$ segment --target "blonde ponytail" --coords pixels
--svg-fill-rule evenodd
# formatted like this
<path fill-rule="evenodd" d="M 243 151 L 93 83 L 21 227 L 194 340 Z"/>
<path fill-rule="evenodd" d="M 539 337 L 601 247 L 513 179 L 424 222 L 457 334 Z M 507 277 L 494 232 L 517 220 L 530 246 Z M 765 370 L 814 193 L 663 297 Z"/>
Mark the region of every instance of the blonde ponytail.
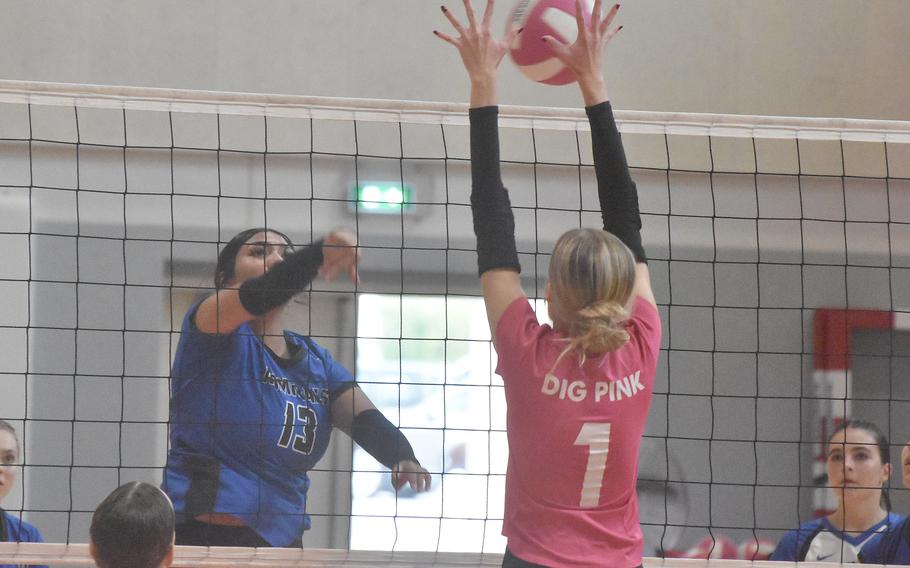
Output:
<path fill-rule="evenodd" d="M 631 252 L 620 240 L 608 232 L 590 229 L 576 229 L 562 235 L 555 246 L 549 269 L 549 296 L 550 312 L 556 327 L 566 335 L 567 346 L 558 357 L 551 370 L 569 353 L 576 353 L 582 365 L 589 355 L 596 357 L 620 348 L 628 342 L 630 337 L 626 327 L 629 315 L 625 308 L 634 288 L 635 262 Z"/>
<path fill-rule="evenodd" d="M 630 337 L 626 327 L 628 316 L 627 310 L 619 304 L 614 302 L 604 302 L 597 305 L 584 308 L 577 313 L 577 318 L 572 322 L 566 347 L 560 354 L 553 366 L 554 369 L 563 357 L 570 353 L 577 353 L 579 357 L 579 365 L 583 365 L 588 356 L 597 357 L 620 348 L 628 342 Z"/>
<path fill-rule="evenodd" d="M 610 351 L 618 349 L 628 342 L 629 334 L 625 327 L 628 319 L 628 312 L 623 306 L 615 302 L 603 302 L 583 309 L 578 314 L 578 318 L 574 325 L 577 331 L 573 335 L 576 339 L 577 349 L 593 356 L 598 356 Z"/>

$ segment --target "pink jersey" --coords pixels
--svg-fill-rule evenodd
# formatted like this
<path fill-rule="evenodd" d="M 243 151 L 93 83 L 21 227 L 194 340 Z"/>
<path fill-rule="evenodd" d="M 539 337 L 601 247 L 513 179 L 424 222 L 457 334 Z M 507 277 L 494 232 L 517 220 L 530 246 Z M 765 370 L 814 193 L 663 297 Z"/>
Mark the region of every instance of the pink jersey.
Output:
<path fill-rule="evenodd" d="M 511 552 L 522 560 L 547 566 L 632 568 L 641 564 L 643 545 L 636 490 L 639 449 L 652 396 L 661 332 L 660 317 L 655 307 L 640 297 L 635 301 L 629 325 L 630 341 L 620 349 L 579 367 L 575 356 L 567 355 L 550 375 L 552 365 L 566 345 L 549 325 L 539 325 L 526 297 L 514 301 L 503 314 L 496 329 L 495 345 L 498 355 L 497 373 L 503 378 L 508 409 L 507 428 L 510 452 L 506 481 L 504 533 Z"/>

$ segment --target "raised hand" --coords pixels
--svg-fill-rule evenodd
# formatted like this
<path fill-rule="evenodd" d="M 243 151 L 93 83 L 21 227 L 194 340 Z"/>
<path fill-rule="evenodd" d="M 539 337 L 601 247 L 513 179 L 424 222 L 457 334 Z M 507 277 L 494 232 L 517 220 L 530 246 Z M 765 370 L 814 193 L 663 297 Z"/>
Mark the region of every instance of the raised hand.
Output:
<path fill-rule="evenodd" d="M 609 100 L 603 78 L 602 61 L 605 46 L 622 27 L 610 27 L 621 5 L 615 4 L 601 19 L 601 10 L 602 0 L 595 0 L 590 22 L 585 23 L 582 0 L 576 0 L 576 18 L 578 29 L 577 39 L 573 44 L 569 45 L 551 36 L 544 36 L 544 41 L 551 47 L 555 56 L 575 73 L 587 107 Z"/>
<path fill-rule="evenodd" d="M 517 35 L 522 30 L 510 29 L 502 39 L 495 38 L 490 31 L 490 26 L 495 0 L 488 0 L 481 22 L 478 24 L 470 0 L 463 0 L 468 22 L 467 28 L 444 6 L 441 7 L 442 12 L 456 30 L 458 36 L 454 37 L 434 29 L 434 34 L 457 48 L 470 79 L 472 88 L 471 95 L 471 106 L 476 107 L 496 104 L 496 77 L 499 64 Z"/>
<path fill-rule="evenodd" d="M 343 272 L 347 274 L 354 283 L 359 282 L 357 267 L 360 258 L 360 254 L 357 248 L 357 240 L 355 235 L 347 231 L 333 231 L 326 236 L 323 241 L 323 252 L 324 262 L 319 272 L 327 281 L 333 281 Z"/>

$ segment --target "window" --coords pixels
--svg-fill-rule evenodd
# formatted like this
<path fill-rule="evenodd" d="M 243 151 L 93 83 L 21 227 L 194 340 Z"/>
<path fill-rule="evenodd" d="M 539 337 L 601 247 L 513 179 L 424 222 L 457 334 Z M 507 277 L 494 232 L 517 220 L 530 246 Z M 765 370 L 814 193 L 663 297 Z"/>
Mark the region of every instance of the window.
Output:
<path fill-rule="evenodd" d="M 501 532 L 507 450 L 505 431 L 505 404 L 501 380 L 494 372 L 496 362 L 482 299 L 477 297 L 363 294 L 358 301 L 357 379 L 365 392 L 393 423 L 398 423 L 411 442 L 421 463 L 433 473 L 431 491 L 417 496 L 406 487 L 396 495 L 391 486 L 389 474 L 365 452 L 356 447 L 353 461 L 351 549 L 379 549 L 502 552 L 506 544 Z"/>

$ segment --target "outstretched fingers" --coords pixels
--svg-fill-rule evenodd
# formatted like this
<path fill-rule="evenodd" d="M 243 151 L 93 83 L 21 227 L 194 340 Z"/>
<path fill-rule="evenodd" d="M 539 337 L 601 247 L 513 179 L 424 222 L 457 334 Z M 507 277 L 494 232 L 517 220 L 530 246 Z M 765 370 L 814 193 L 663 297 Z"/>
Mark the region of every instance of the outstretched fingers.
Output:
<path fill-rule="evenodd" d="M 608 30 L 620 8 L 620 4 L 614 4 L 600 23 L 598 27 L 599 31 L 602 36 L 606 36 L 608 41 L 617 32 L 619 28 L 614 29 L 611 33 L 607 33 Z M 598 8 L 595 8 L 595 14 L 599 14 Z"/>
<path fill-rule="evenodd" d="M 488 0 L 485 10 L 483 15 L 482 24 L 484 28 L 489 29 L 494 9 L 494 0 Z"/>
<path fill-rule="evenodd" d="M 623 27 L 624 26 L 619 26 L 611 30 L 604 36 L 605 38 L 605 43 L 609 42 Z"/>
<path fill-rule="evenodd" d="M 467 23 L 460 22 L 450 11 L 443 6 L 443 13 L 458 33 L 450 35 L 434 30 L 435 35 L 456 47 L 472 85 L 471 105 L 476 106 L 486 106 L 495 103 L 495 89 L 497 72 L 499 64 L 520 30 L 510 30 L 500 39 L 490 32 L 490 23 L 494 6 L 494 0 L 487 0 L 486 10 L 479 26 L 470 0 L 463 0 L 465 10 L 467 17 Z"/>
<path fill-rule="evenodd" d="M 566 59 L 569 55 L 569 50 L 570 46 L 554 36 L 546 35 L 541 37 L 541 39 L 553 52 L 556 57 L 561 61 L 566 62 Z"/>
<path fill-rule="evenodd" d="M 455 16 L 444 5 L 440 7 L 442 12 L 454 28 L 460 36 L 465 34 L 465 29 Z"/>
<path fill-rule="evenodd" d="M 447 34 L 444 33 L 437 30 L 433 30 L 434 34 L 441 39 L 451 44 L 457 48 L 460 44 L 456 40 Z"/>
<path fill-rule="evenodd" d="M 463 0 L 464 5 L 470 29 L 477 29 L 477 24 L 476 19 L 473 8 L 471 4 L 471 0 Z"/>
<path fill-rule="evenodd" d="M 581 38 L 581 34 L 580 32 L 586 28 L 585 20 L 584 15 L 584 4 L 583 0 L 576 0 L 575 3 L 576 6 L 575 13 L 577 27 L 579 31 L 579 38 Z M 595 10 L 596 13 L 596 7 Z"/>

